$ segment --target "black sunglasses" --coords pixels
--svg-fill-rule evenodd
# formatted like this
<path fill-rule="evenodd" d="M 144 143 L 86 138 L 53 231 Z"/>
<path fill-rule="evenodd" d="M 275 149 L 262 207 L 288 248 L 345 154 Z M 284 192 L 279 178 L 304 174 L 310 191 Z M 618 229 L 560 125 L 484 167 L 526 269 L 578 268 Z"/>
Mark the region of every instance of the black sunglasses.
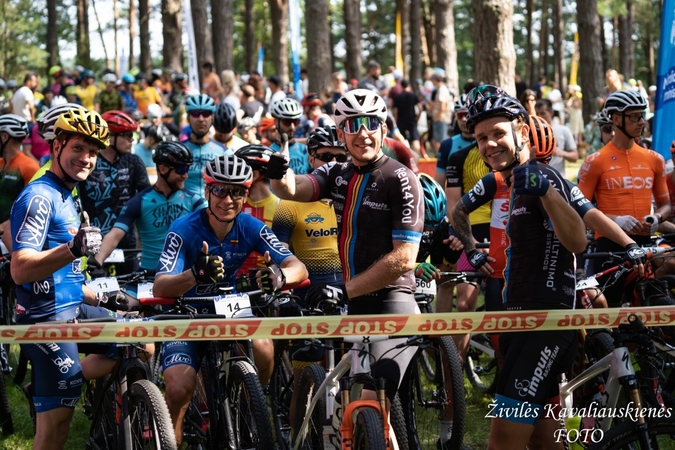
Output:
<path fill-rule="evenodd" d="M 219 185 L 212 185 L 208 187 L 210 193 L 219 198 L 225 198 L 228 196 L 230 196 L 232 200 L 237 200 L 241 199 L 245 197 L 248 191 L 246 188 L 241 187 L 227 188 L 223 186 Z"/>
<path fill-rule="evenodd" d="M 601 130 L 601 132 L 609 134 L 609 133 L 613 133 L 614 130 L 612 125 L 604 125 L 600 128 Z"/>
<path fill-rule="evenodd" d="M 341 153 L 337 154 L 329 153 L 318 154 L 319 153 L 312 155 L 321 161 L 328 163 L 334 160 L 341 163 L 347 162 L 350 157 L 346 154 Z"/>

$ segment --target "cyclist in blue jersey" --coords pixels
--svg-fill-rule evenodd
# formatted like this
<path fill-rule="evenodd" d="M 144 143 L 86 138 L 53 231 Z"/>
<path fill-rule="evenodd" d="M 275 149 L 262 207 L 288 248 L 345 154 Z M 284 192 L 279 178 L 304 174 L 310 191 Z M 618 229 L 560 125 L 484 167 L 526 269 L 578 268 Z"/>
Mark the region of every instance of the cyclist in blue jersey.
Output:
<path fill-rule="evenodd" d="M 188 173 L 188 178 L 185 183 L 185 189 L 199 195 L 203 195 L 205 186 L 202 174 L 207 164 L 213 159 L 231 152 L 226 151 L 221 145 L 211 142 L 209 134 L 213 121 L 213 115 L 216 109 L 214 100 L 206 94 L 200 94 L 187 97 L 185 107 L 189 126 L 191 131 L 188 139 L 185 143 L 192 153 L 194 161 Z"/>
<path fill-rule="evenodd" d="M 24 324 L 68 320 L 77 317 L 83 302 L 94 305 L 105 299 L 84 286 L 81 258 L 97 253 L 101 243 L 101 231 L 96 227 L 89 226 L 87 217 L 82 224 L 72 198 L 72 191 L 76 184 L 86 179 L 94 169 L 99 151 L 109 145 L 109 130 L 104 120 L 95 112 L 72 109 L 60 115 L 54 126 L 56 138 L 53 142 L 54 163 L 44 176 L 28 185 L 20 194 L 11 209 L 11 228 L 13 243 L 11 274 L 17 286 L 17 323 Z M 79 362 L 77 344 L 72 342 L 52 342 L 41 344 L 22 344 L 21 349 L 28 355 L 32 367 L 34 407 L 37 413 L 34 449 L 62 449 L 67 439 L 75 405 L 80 397 L 83 378 L 102 376 L 112 368 L 103 355 L 91 355 Z"/>
<path fill-rule="evenodd" d="M 193 162 L 191 151 L 181 142 L 160 142 L 157 147 L 153 156 L 158 176 L 156 184 L 140 192 L 126 203 L 112 229 L 103 239 L 100 252 L 95 257 L 100 265 L 111 254 L 125 234 L 136 225 L 141 243 L 142 257 L 140 264 L 141 269 L 154 271 L 162 251 L 165 237 L 174 220 L 188 213 L 206 207 L 206 200 L 200 195 L 184 190 L 187 173 Z"/>
<path fill-rule="evenodd" d="M 387 111 L 385 102 L 377 93 L 364 89 L 356 89 L 346 93 L 335 105 L 335 114 L 338 136 L 352 157 L 350 162 L 325 164 L 308 175 L 296 175 L 289 167 L 287 155 L 275 154 L 270 158 L 267 175 L 272 181 L 273 190 L 281 199 L 301 201 L 315 201 L 322 198 L 332 198 L 334 205 L 338 228 L 338 249 L 343 269 L 343 283 L 320 284 L 312 287 L 306 297 L 308 306 L 313 307 L 327 299 L 341 306 L 349 304 L 349 314 L 414 314 L 419 311 L 413 295 L 416 285 L 413 272 L 424 225 L 424 208 L 420 184 L 414 173 L 397 161 L 384 155 L 381 147 L 387 131 L 386 123 Z M 391 339 L 371 345 L 370 349 L 374 362 L 373 375 L 387 379 L 387 397 L 393 398 L 415 349 L 407 348 L 391 350 L 406 339 Z M 374 392 L 369 391 L 368 395 L 373 398 Z"/>
<path fill-rule="evenodd" d="M 286 97 L 272 103 L 269 107 L 269 112 L 274 119 L 276 130 L 276 141 L 269 146 L 275 151 L 279 152 L 281 148 L 280 142 L 282 133 L 289 137 L 289 143 L 290 167 L 296 174 L 305 174 L 311 172 L 311 166 L 309 165 L 307 149 L 306 145 L 299 143 L 295 141 L 295 132 L 300 123 L 300 119 L 302 115 L 302 105 L 295 99 L 290 97 Z"/>
<path fill-rule="evenodd" d="M 204 172 L 206 186 L 204 194 L 208 202 L 208 208 L 193 212 L 175 220 L 169 229 L 157 267 L 157 273 L 154 284 L 154 294 L 165 297 L 218 295 L 220 287 L 235 287 L 236 273 L 249 254 L 254 251 L 264 255 L 270 266 L 257 272 L 257 283 L 266 293 L 276 292 L 286 283 L 298 283 L 307 278 L 307 269 L 292 253 L 281 244 L 270 228 L 250 215 L 240 213 L 252 179 L 252 170 L 242 159 L 230 154 L 216 158 L 207 165 Z M 183 417 L 196 385 L 196 377 L 206 342 L 196 341 L 173 341 L 164 344 L 163 372 L 166 385 L 166 401 L 173 421 L 177 442 L 181 443 Z M 253 340 L 253 347 L 255 360 L 262 386 L 267 383 L 273 368 L 273 347 L 270 340 Z"/>
<path fill-rule="evenodd" d="M 457 124 L 460 130 L 460 134 L 455 135 L 443 140 L 440 145 L 437 160 L 436 170 L 434 178 L 441 186 L 445 186 L 446 180 L 446 174 L 448 159 L 451 153 L 458 151 L 475 147 L 475 139 L 472 133 L 468 132 L 466 125 L 468 111 L 466 103 L 467 98 L 466 94 L 462 94 L 455 103 L 454 108 L 454 113 Z"/>
<path fill-rule="evenodd" d="M 134 134 L 138 126 L 136 121 L 129 115 L 121 111 L 108 111 L 101 116 L 108 123 L 111 137 L 109 146 L 101 151 L 101 154 L 96 163 L 96 167 L 87 180 L 80 185 L 80 191 L 83 208 L 90 215 L 93 225 L 99 227 L 104 235 L 109 233 L 118 217 L 125 203 L 139 192 L 150 186 L 149 180 L 145 166 L 139 156 L 131 153 Z M 138 258 L 132 257 L 126 259 L 124 263 L 116 265 L 116 274 L 121 275 L 138 270 Z M 128 249 L 135 249 L 137 245 L 135 232 L 131 229 L 119 243 L 119 248 Z"/>

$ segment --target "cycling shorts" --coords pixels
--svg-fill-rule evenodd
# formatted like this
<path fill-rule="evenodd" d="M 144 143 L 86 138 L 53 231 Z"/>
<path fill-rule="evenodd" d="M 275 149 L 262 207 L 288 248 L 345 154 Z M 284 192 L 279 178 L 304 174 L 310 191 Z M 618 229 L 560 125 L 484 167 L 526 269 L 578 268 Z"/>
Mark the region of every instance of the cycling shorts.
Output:
<path fill-rule="evenodd" d="M 74 409 L 81 395 L 82 385 L 84 380 L 78 354 L 78 343 L 53 343 L 27 344 L 20 344 L 21 350 L 26 353 L 30 361 L 32 369 L 32 380 L 34 392 L 33 400 L 37 414 L 64 407 Z"/>
<path fill-rule="evenodd" d="M 502 293 L 505 281 L 503 278 L 487 278 L 485 284 L 485 291 L 484 295 L 485 303 L 485 311 L 503 311 L 503 298 Z"/>
<path fill-rule="evenodd" d="M 499 345 L 504 357 L 504 362 L 497 383 L 494 415 L 510 421 L 535 425 L 541 415 L 547 400 L 559 394 L 558 385 L 558 375 L 569 369 L 577 352 L 577 330 L 554 331 L 546 331 L 501 333 Z"/>
<path fill-rule="evenodd" d="M 477 242 L 482 242 L 489 241 L 490 235 L 490 224 L 488 223 L 482 224 L 472 225 L 472 233 Z M 475 271 L 476 269 L 472 266 L 469 263 L 465 252 L 462 252 L 456 265 L 456 271 Z"/>
<path fill-rule="evenodd" d="M 370 358 L 372 363 L 371 370 L 373 377 L 377 378 L 381 377 L 386 380 L 386 395 L 391 401 L 395 397 L 407 368 L 416 353 L 417 347 L 410 346 L 399 349 L 394 347 L 405 342 L 407 337 L 390 339 L 370 344 Z M 367 295 L 350 300 L 349 307 L 349 315 L 364 314 L 404 314 L 409 315 L 421 313 L 412 293 L 395 290 L 381 290 L 371 295 Z"/>

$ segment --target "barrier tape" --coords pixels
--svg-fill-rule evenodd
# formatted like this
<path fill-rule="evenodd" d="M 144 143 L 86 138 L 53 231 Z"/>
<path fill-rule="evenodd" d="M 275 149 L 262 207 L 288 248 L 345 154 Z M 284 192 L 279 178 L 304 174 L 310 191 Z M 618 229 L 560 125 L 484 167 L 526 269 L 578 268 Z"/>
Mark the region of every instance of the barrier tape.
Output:
<path fill-rule="evenodd" d="M 0 326 L 0 343 L 91 342 L 152 342 L 168 340 L 219 340 L 273 338 L 314 338 L 386 335 L 390 336 L 441 335 L 487 332 L 533 331 L 604 328 L 613 327 L 626 322 L 629 314 L 636 314 L 646 326 L 663 326 L 675 323 L 675 306 L 663 307 L 621 308 L 586 310 L 520 311 L 495 312 L 441 313 L 414 315 L 364 315 L 317 317 L 187 320 L 118 322 L 75 324 L 52 324 L 46 323 L 16 326 Z"/>

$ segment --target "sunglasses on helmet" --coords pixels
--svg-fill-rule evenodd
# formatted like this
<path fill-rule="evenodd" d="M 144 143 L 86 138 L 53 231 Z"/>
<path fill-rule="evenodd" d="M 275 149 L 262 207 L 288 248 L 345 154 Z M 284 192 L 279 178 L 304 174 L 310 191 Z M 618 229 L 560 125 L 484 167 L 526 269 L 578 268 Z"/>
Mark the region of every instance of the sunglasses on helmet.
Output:
<path fill-rule="evenodd" d="M 245 197 L 248 191 L 245 187 L 235 187 L 229 188 L 224 186 L 218 185 L 212 185 L 208 187 L 210 193 L 215 196 L 219 198 L 225 198 L 228 196 L 230 196 L 232 200 L 237 200 L 241 199 Z"/>
<path fill-rule="evenodd" d="M 361 116 L 357 117 L 354 117 L 344 120 L 342 127 L 345 133 L 350 134 L 357 134 L 361 127 L 365 127 L 366 131 L 371 132 L 378 130 L 381 125 L 382 125 L 382 121 L 378 117 L 372 116 Z"/>

